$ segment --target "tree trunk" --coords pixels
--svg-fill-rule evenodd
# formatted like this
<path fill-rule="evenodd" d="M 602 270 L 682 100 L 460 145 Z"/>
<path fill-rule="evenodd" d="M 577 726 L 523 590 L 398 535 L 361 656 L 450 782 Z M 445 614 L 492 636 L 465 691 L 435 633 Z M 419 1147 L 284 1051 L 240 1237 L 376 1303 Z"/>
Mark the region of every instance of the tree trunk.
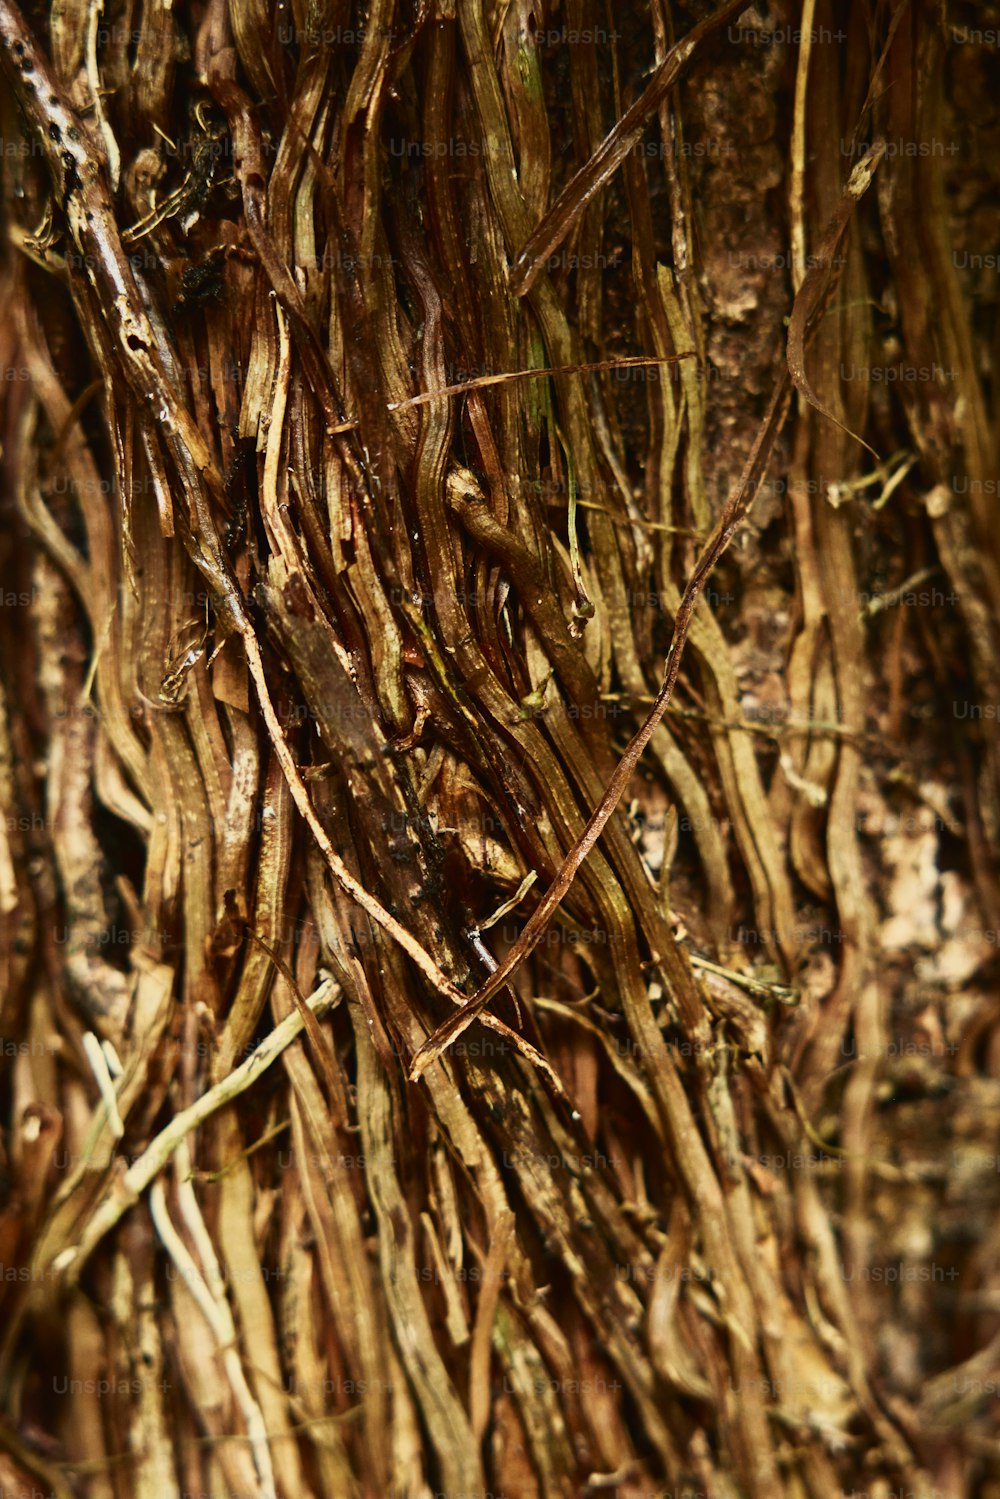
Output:
<path fill-rule="evenodd" d="M 26 13 L 1 0 L 4 249 L 0 423 L 5 481 L 0 567 L 0 1035 L 5 1055 L 0 1207 L 0 1495 L 517 1497 L 993 1496 L 1000 1494 L 999 1030 L 996 1000 L 1000 803 L 996 391 L 1000 50 L 974 6 L 947 22 L 932 0 L 626 6 L 446 0 L 429 5 L 64 0 Z"/>

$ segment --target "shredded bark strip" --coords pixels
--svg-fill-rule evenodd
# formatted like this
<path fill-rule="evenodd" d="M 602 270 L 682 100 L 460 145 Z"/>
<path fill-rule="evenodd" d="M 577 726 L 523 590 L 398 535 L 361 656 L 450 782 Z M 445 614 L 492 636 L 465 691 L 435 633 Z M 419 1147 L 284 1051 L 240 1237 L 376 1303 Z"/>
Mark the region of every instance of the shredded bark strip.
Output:
<path fill-rule="evenodd" d="M 0 0 L 0 494 L 0 1497 L 378 1499 L 774 1498 L 993 1499 L 1000 1490 L 998 859 L 1000 833 L 1000 569 L 995 359 L 1000 255 L 1000 50 L 989 7 L 901 0 L 746 7 L 743 1 L 292 4 Z"/>

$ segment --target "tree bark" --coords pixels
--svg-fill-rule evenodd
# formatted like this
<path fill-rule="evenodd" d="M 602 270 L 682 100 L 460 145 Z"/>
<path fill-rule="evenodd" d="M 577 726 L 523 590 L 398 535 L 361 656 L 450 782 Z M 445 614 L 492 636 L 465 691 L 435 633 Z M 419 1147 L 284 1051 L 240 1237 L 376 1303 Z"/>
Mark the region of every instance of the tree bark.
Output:
<path fill-rule="evenodd" d="M 996 1004 L 1000 818 L 1000 555 L 996 542 L 997 32 L 927 1 L 629 6 L 442 0 L 426 7 L 72 0 L 25 10 L 0 0 L 3 174 L 0 608 L 0 1035 L 6 1059 L 0 1164 L 0 1494 L 75 1496 L 679 1496 L 992 1495 L 998 1492 L 1000 1035 Z"/>

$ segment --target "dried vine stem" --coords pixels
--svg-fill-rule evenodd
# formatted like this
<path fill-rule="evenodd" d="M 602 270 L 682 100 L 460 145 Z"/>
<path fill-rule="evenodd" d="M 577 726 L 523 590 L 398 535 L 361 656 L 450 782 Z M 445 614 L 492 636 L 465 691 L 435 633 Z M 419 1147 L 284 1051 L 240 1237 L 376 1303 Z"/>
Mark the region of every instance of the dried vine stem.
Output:
<path fill-rule="evenodd" d="M 465 1030 L 541 941 L 555 911 L 572 886 L 578 870 L 596 844 L 630 782 L 640 758 L 670 704 L 694 611 L 712 570 L 727 549 L 760 488 L 789 407 L 793 385 L 822 413 L 843 426 L 815 396 L 805 374 L 805 349 L 837 281 L 834 259 L 857 203 L 869 187 L 886 149 L 881 139 L 872 146 L 854 170 L 821 240 L 816 259 L 794 300 L 784 365 L 741 475 L 687 583 L 676 614 L 662 684 L 650 712 L 628 746 L 584 830 L 566 856 L 554 881 L 502 963 L 472 998 L 442 1024 L 413 1060 L 410 1076 L 415 1079 Z"/>
<path fill-rule="evenodd" d="M 222 626 L 241 635 L 264 722 L 297 808 L 317 842 L 337 883 L 370 917 L 401 945 L 435 989 L 460 1006 L 466 998 L 415 938 L 357 881 L 336 853 L 315 812 L 271 700 L 256 633 L 216 531 L 205 491 L 222 494 L 222 482 L 197 426 L 174 392 L 158 337 L 145 310 L 132 267 L 124 251 L 101 166 L 80 121 L 11 0 L 0 0 L 0 47 L 17 96 L 45 151 L 55 189 L 64 205 L 71 232 L 101 310 L 114 309 L 111 329 L 121 368 L 136 397 L 164 436 L 190 509 L 183 532 L 189 555 L 212 589 Z M 80 287 L 74 282 L 74 294 L 80 304 Z"/>
<path fill-rule="evenodd" d="M 924 487 L 997 471 L 974 427 L 989 330 L 964 335 L 950 232 L 975 232 L 970 207 L 925 214 L 956 182 L 948 163 L 886 158 L 853 244 L 835 256 L 866 86 L 873 137 L 938 138 L 972 113 L 953 98 L 914 118 L 941 46 L 931 7 L 807 6 L 817 30 L 843 13 L 844 47 L 825 30 L 793 100 L 795 48 L 724 23 L 728 0 L 705 0 L 708 39 L 683 6 L 616 12 L 616 32 L 538 33 L 504 0 L 456 0 L 417 18 L 395 2 L 347 7 L 356 43 L 325 45 L 300 5 L 277 34 L 269 7 L 149 1 L 136 46 L 93 21 L 100 0 L 52 0 L 23 14 L 82 118 L 97 168 L 61 161 L 84 256 L 53 188 L 72 114 L 5 120 L 24 161 L 3 150 L 11 239 L 7 357 L 28 376 L 0 383 L 0 430 L 19 505 L 0 547 L 4 590 L 40 584 L 24 614 L 0 611 L 0 1035 L 58 1040 L 58 1055 L 15 1061 L 0 1194 L 2 1258 L 30 1273 L 0 1288 L 0 1367 L 13 1373 L 0 1454 L 58 1493 L 55 1469 L 143 1494 L 260 1491 L 284 1495 L 491 1492 L 564 1499 L 592 1489 L 822 1498 L 872 1483 L 916 1493 L 994 1450 L 985 1410 L 958 1434 L 946 1385 L 991 1353 L 985 1245 L 997 1206 L 977 1175 L 950 1171 L 928 1250 L 968 1281 L 896 1293 L 867 1272 L 886 1251 L 920 1258 L 907 1225 L 945 1173 L 944 1142 L 993 1149 L 985 1100 L 995 1006 L 976 975 L 914 1014 L 923 978 L 880 935 L 889 864 L 914 845 L 892 826 L 912 799 L 973 848 L 987 747 L 941 719 L 901 720 L 911 697 L 941 710 L 964 674 L 961 612 L 860 611 L 861 597 L 894 598 L 940 562 L 967 611 L 980 605 L 958 493 L 947 515 L 922 514 Z M 112 1027 L 47 929 L 52 905 L 99 957 L 125 908 L 132 927 L 113 971 L 126 1006 L 115 1062 L 84 1041 L 123 1130 L 110 1127 L 79 1040 Z M 211 1089 L 293 1010 L 306 1025 L 268 1074 L 193 1126 L 150 1182 L 125 1175 Z M 506 961 L 523 965 L 418 1084 L 406 1077 L 429 1035 Z M 797 414 L 780 429 L 758 497 L 738 492 L 783 349 Z M 899 354 L 915 366 L 961 370 L 962 386 L 874 391 L 843 373 Z M 71 1377 L 141 1365 L 149 1387 L 58 1404 L 43 1394 L 61 1358 Z M 438 991 L 316 841 L 311 811 L 347 870 L 465 992 Z M 808 405 L 802 380 L 853 433 L 905 458 L 877 502 L 865 452 Z M 121 191 L 111 192 L 98 119 L 83 106 L 99 84 L 105 119 L 124 152 Z M 531 957 L 518 935 L 550 886 L 572 881 Z M 615 810 L 621 751 L 670 698 Z M 304 1002 L 328 972 L 345 997 L 317 1020 Z M 967 871 L 952 841 L 950 908 L 973 907 Z M 946 1076 L 970 1121 L 946 1127 L 937 1085 Z M 511 262 L 565 230 L 564 251 L 514 270 Z M 937 1028 L 962 1048 L 955 1066 L 919 1041 Z M 607 820 L 587 855 L 578 840 L 595 806 Z M 786 961 L 800 998 L 774 984 L 769 960 Z M 920 1069 L 888 1053 L 917 1032 Z M 723 556 L 719 526 L 753 502 Z M 565 19 L 590 24 L 602 7 L 576 0 Z M 963 79 L 987 74 L 962 48 Z"/>
<path fill-rule="evenodd" d="M 272 702 L 256 633 L 219 540 L 195 469 L 210 489 L 221 490 L 219 477 L 196 426 L 174 395 L 129 262 L 124 252 L 100 166 L 66 97 L 48 69 L 16 8 L 7 0 L 0 0 L 0 40 L 21 102 L 45 146 L 54 183 L 63 196 L 73 237 L 102 306 L 113 304 L 120 315 L 118 352 L 136 395 L 156 415 L 170 445 L 185 492 L 190 496 L 193 524 L 184 534 L 192 560 L 212 587 L 221 616 L 242 639 L 263 719 L 296 807 L 309 828 L 339 886 L 404 949 L 433 987 L 460 1008 L 467 999 L 414 937 L 353 875 L 337 854 L 315 812 Z M 547 1077 L 556 1095 L 564 1095 L 557 1074 L 536 1048 L 494 1016 L 486 1022 Z"/>
<path fill-rule="evenodd" d="M 239 1066 L 201 1096 L 187 1109 L 177 1113 L 140 1156 L 110 1187 L 106 1196 L 91 1215 L 78 1243 L 60 1252 L 53 1264 L 53 1269 L 66 1275 L 70 1283 L 77 1279 L 90 1253 L 155 1180 L 187 1137 L 220 1109 L 240 1096 L 286 1049 L 307 1028 L 304 1014 L 296 1009 L 287 1015 Z M 305 1003 L 310 1017 L 321 1018 L 335 1001 L 339 992 L 335 983 L 327 977 Z"/>
<path fill-rule="evenodd" d="M 682 74 L 701 42 L 746 7 L 744 0 L 729 0 L 720 9 L 699 23 L 669 51 L 644 91 L 622 118 L 586 164 L 570 181 L 521 250 L 511 274 L 511 290 L 522 297 L 530 291 L 547 259 L 561 244 L 589 203 L 607 182 L 640 139 L 647 125 Z"/>
<path fill-rule="evenodd" d="M 483 1011 L 486 1005 L 542 940 L 553 915 L 571 887 L 577 873 L 615 811 L 633 775 L 642 754 L 670 703 L 695 608 L 714 566 L 726 550 L 759 489 L 789 405 L 791 382 L 787 369 L 779 376 L 767 411 L 742 474 L 686 586 L 675 620 L 661 688 L 647 717 L 631 741 L 582 833 L 569 851 L 557 875 L 508 954 L 475 996 L 439 1027 L 414 1058 L 410 1074 L 416 1080 Z"/>

